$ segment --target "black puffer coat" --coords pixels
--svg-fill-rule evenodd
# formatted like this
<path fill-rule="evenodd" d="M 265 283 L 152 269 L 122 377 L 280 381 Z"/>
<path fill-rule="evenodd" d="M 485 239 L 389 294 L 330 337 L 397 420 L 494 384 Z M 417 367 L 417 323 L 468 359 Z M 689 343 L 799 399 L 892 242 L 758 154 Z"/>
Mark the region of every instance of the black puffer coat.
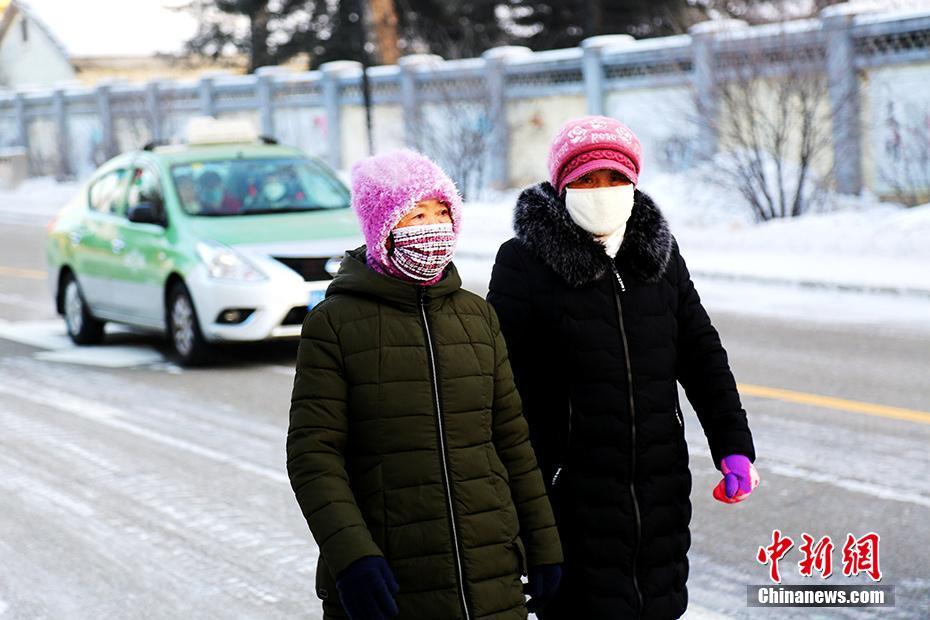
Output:
<path fill-rule="evenodd" d="M 676 382 L 682 383 L 708 438 L 715 466 L 723 456 L 737 452 L 755 459 L 751 435 L 725 352 L 696 291 L 662 214 L 649 197 L 638 191 L 618 257 L 612 262 L 596 240 L 572 221 L 562 199 L 548 182 L 524 190 L 515 211 L 516 238 L 504 243 L 497 256 L 488 298 L 498 313 L 535 448 L 557 517 L 565 558 L 564 580 L 558 596 L 541 617 L 551 619 L 677 618 L 686 610 L 691 480 Z"/>

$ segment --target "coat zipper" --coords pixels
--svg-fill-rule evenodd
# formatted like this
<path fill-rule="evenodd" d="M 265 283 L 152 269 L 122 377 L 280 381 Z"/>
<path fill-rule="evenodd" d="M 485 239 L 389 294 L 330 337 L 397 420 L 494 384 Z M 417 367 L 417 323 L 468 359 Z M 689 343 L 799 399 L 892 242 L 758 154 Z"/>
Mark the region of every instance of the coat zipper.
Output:
<path fill-rule="evenodd" d="M 442 412 L 439 393 L 437 366 L 434 347 L 427 312 L 428 297 L 425 288 L 421 287 L 418 292 L 421 312 L 427 343 L 427 352 L 430 365 L 431 377 L 436 415 L 441 457 L 440 462 L 445 488 L 452 538 L 458 584 L 463 612 L 466 620 L 471 618 L 467 602 L 464 585 L 464 573 L 456 522 L 449 471 L 448 456 Z"/>
<path fill-rule="evenodd" d="M 554 488 L 561 475 L 571 447 L 572 424 L 573 412 L 571 399 L 569 397 L 568 404 L 568 422 L 567 429 L 566 452 L 563 458 L 563 462 L 557 467 L 555 472 L 552 477 L 550 487 Z"/>
<path fill-rule="evenodd" d="M 615 299 L 627 372 L 630 413 L 631 438 L 630 475 L 629 489 L 634 509 L 636 532 L 636 538 L 633 556 L 633 585 L 637 597 L 639 608 L 637 612 L 637 617 L 643 606 L 643 597 L 638 583 L 637 568 L 637 563 L 641 540 L 642 525 L 640 511 L 634 483 L 636 471 L 636 441 L 635 408 L 633 393 L 633 380 L 628 340 L 623 319 L 621 293 L 625 292 L 626 288 L 621 276 L 612 260 L 610 265 L 620 290 L 615 289 Z"/>

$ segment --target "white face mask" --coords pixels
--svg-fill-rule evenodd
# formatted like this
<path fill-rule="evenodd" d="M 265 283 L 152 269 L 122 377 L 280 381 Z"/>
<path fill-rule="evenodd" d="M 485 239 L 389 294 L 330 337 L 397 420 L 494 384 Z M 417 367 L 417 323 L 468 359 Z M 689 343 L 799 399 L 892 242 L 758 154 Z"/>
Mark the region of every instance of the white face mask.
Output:
<path fill-rule="evenodd" d="M 604 236 L 613 234 L 624 229 L 633 209 L 635 186 L 631 184 L 601 188 L 585 189 L 567 188 L 565 202 L 570 216 L 577 225 L 596 236 Z"/>

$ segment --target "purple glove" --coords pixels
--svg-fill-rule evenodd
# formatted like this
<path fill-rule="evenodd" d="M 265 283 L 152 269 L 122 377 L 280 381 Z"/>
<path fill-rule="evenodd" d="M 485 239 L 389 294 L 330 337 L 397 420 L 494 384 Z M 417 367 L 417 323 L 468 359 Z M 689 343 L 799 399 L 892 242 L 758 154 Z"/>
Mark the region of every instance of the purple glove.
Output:
<path fill-rule="evenodd" d="M 738 454 L 733 454 L 723 458 L 720 463 L 720 469 L 724 477 L 715 488 L 713 492 L 714 499 L 726 503 L 737 503 L 747 498 L 759 484 L 760 478 L 755 468 L 746 456 Z"/>
<path fill-rule="evenodd" d="M 562 572 L 559 564 L 534 566 L 529 569 L 528 584 L 524 586 L 524 593 L 531 597 L 526 606 L 528 611 L 534 613 L 545 606 L 554 596 L 558 588 Z"/>

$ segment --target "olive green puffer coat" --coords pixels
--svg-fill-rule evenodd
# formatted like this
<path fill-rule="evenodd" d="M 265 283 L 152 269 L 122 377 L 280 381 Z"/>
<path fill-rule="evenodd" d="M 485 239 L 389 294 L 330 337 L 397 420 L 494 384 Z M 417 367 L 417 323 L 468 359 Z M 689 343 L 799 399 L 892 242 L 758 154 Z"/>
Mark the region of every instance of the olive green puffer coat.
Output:
<path fill-rule="evenodd" d="M 529 567 L 563 561 L 555 523 L 529 437 L 496 314 L 483 299 L 462 289 L 460 277 L 452 264 L 440 282 L 426 288 L 375 273 L 365 265 L 365 247 L 348 253 L 324 300 L 305 318 L 299 350 L 287 443 L 287 468 L 295 495 L 321 551 L 316 586 L 327 618 L 344 617 L 335 585 L 336 575 L 364 556 L 385 556 L 401 587 L 397 599 L 402 619 L 526 618 L 520 575 Z"/>

